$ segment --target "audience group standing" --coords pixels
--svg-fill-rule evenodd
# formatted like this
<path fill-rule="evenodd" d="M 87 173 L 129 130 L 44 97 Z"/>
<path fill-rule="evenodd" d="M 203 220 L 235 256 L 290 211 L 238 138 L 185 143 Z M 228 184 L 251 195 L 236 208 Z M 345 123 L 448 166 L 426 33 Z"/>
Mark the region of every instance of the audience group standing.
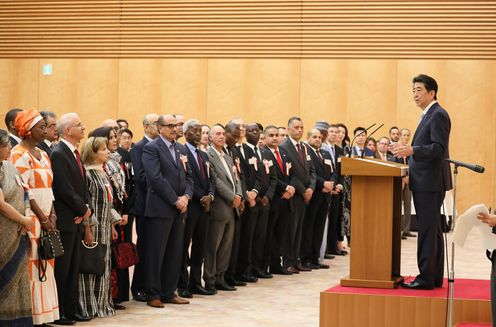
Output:
<path fill-rule="evenodd" d="M 24 325 L 51 323 L 69 325 L 99 317 L 113 316 L 129 298 L 129 289 L 135 300 L 145 302 L 152 307 L 161 308 L 167 303 L 183 305 L 196 294 L 211 296 L 220 291 L 232 291 L 263 278 L 273 278 L 274 274 L 292 275 L 330 267 L 323 260 L 347 254 L 343 238 L 350 242 L 351 178 L 340 173 L 340 157 L 347 155 L 364 156 L 407 164 L 407 158 L 396 158 L 387 151 L 392 142 L 409 143 L 410 130 L 391 127 L 389 137 L 367 138 L 367 128 L 355 127 L 351 143 L 346 125 L 320 121 L 306 131 L 301 117 L 291 117 L 285 127 L 244 122 L 240 117 L 225 124 L 208 126 L 195 119 L 185 120 L 184 116 L 148 114 L 143 119 L 144 138 L 133 144 L 133 135 L 126 120 L 106 120 L 86 137 L 86 128 L 76 113 L 67 113 L 58 118 L 51 112 L 13 109 L 6 114 L 7 132 L 0 129 L 0 279 L 5 282 L 0 285 L 0 323 Z M 120 269 L 112 257 L 112 245 L 131 241 L 133 224 L 136 228 L 139 261 L 135 267 L 131 285 L 128 269 Z M 45 261 L 38 254 L 40 236 L 59 231 L 64 255 Z M 84 247 L 91 248 L 99 244 L 103 249 L 101 262 L 104 267 L 101 274 L 81 272 L 80 259 Z M 404 215 L 403 239 L 410 235 L 410 195 L 406 176 L 403 181 Z"/>

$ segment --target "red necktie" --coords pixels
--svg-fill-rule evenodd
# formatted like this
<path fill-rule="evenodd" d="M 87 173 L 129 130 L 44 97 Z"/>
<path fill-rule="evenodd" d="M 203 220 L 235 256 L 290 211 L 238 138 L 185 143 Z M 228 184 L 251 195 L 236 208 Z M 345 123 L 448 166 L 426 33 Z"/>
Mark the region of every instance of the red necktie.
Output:
<path fill-rule="evenodd" d="M 282 159 L 277 148 L 275 149 L 276 159 L 277 161 L 281 170 L 285 176 L 285 170 L 284 172 L 283 166 Z"/>
<path fill-rule="evenodd" d="M 196 149 L 197 158 L 199 167 L 202 177 L 203 178 L 205 178 L 205 173 L 203 165 L 203 162 L 200 154 L 198 149 Z"/>
<path fill-rule="evenodd" d="M 83 168 L 81 161 L 81 159 L 79 151 L 76 148 L 74 151 L 76 158 L 77 163 L 82 176 L 84 177 L 84 173 Z"/>
<path fill-rule="evenodd" d="M 302 147 L 299 142 L 298 144 L 297 142 L 297 148 L 299 156 L 299 158 L 302 164 L 305 164 L 305 161 Z"/>

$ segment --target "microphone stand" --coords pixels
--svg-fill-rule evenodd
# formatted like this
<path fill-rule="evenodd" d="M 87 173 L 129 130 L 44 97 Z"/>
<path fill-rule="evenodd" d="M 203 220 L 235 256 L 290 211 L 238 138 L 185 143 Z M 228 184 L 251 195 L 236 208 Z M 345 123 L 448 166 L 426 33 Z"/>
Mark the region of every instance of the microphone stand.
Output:
<path fill-rule="evenodd" d="M 455 249 L 455 245 L 453 241 L 451 243 L 451 260 L 449 269 L 448 274 L 448 279 L 449 301 L 449 321 L 447 325 L 449 327 L 453 326 L 454 302 L 454 267 Z M 457 182 L 458 168 L 458 164 L 454 164 L 454 176 L 453 193 L 452 226 L 451 231 L 454 231 L 456 219 L 456 202 Z"/>

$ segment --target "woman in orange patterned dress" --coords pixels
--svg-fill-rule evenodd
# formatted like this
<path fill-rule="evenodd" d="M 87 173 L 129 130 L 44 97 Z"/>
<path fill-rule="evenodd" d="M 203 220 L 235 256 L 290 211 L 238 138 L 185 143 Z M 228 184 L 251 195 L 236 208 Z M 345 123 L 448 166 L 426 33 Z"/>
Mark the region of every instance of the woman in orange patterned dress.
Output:
<path fill-rule="evenodd" d="M 31 245 L 29 252 L 28 268 L 31 284 L 33 324 L 39 325 L 59 319 L 59 315 L 57 289 L 54 274 L 54 259 L 48 260 L 38 260 L 38 245 L 42 230 L 51 231 L 56 229 L 55 222 L 56 218 L 53 205 L 52 181 L 53 177 L 50 160 L 47 153 L 37 148 L 36 144 L 42 141 L 46 134 L 46 125 L 40 114 L 34 108 L 18 113 L 15 122 L 15 128 L 22 140 L 12 151 L 10 161 L 18 170 L 25 185 L 28 189 L 29 199 L 31 209 L 25 213 L 34 221 L 28 233 Z"/>

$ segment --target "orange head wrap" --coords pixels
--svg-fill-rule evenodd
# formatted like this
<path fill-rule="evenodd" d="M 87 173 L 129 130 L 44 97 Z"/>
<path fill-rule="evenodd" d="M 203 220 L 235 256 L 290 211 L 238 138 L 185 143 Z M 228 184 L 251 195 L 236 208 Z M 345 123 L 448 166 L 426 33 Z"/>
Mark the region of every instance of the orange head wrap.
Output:
<path fill-rule="evenodd" d="M 18 113 L 15 119 L 14 125 L 19 137 L 24 138 L 30 134 L 29 132 L 39 121 L 43 119 L 39 112 L 33 108 L 28 109 Z"/>

